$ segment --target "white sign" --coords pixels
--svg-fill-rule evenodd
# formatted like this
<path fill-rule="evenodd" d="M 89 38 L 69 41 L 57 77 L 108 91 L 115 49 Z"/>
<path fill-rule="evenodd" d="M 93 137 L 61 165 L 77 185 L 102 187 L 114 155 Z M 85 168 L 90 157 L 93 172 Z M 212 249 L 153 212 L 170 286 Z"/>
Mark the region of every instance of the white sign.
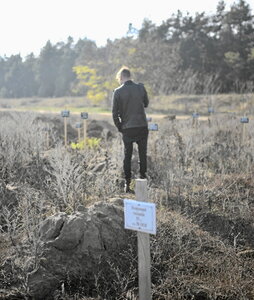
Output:
<path fill-rule="evenodd" d="M 158 124 L 152 123 L 151 122 L 148 126 L 148 130 L 153 131 L 158 131 Z"/>
<path fill-rule="evenodd" d="M 142 202 L 134 200 L 128 199 L 124 199 L 124 214 L 125 228 L 128 229 L 139 231 L 152 234 L 156 234 L 156 208 L 154 203 Z"/>

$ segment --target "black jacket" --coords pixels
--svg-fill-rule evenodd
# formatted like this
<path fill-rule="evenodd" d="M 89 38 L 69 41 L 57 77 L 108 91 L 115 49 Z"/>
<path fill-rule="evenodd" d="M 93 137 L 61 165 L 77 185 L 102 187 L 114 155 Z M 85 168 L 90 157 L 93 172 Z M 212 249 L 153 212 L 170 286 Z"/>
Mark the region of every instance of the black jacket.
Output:
<path fill-rule="evenodd" d="M 143 84 L 137 84 L 130 80 L 128 80 L 121 86 L 114 90 L 113 99 L 113 103 L 112 114 L 114 123 L 120 132 L 123 129 L 133 128 L 140 127 L 147 127 L 147 123 L 145 111 L 144 107 L 148 107 L 149 101 L 146 90 Z"/>

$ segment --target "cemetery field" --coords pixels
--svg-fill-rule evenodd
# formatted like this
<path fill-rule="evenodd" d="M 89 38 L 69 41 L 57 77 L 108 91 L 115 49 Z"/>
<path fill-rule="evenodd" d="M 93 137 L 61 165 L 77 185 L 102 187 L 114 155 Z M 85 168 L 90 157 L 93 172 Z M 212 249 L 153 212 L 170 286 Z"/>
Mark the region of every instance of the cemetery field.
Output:
<path fill-rule="evenodd" d="M 76 99 L 78 104 L 66 99 L 45 99 L 32 107 L 55 107 L 52 114 L 48 109 L 42 113 L 30 110 L 31 100 L 27 99 L 23 106 L 14 99 L 7 105 L 0 99 L 0 299 L 33 299 L 94 300 L 105 299 L 109 300 L 138 299 L 138 273 L 136 233 L 127 230 L 128 238 L 123 238 L 124 231 L 121 216 L 124 198 L 134 199 L 135 195 L 123 193 L 123 175 L 122 171 L 123 149 L 121 138 L 112 123 L 110 111 L 88 111 L 86 123 L 86 141 L 82 140 L 84 129 L 80 113 L 89 103 L 82 104 L 83 99 Z M 149 132 L 148 151 L 148 200 L 156 204 L 157 232 L 150 235 L 151 255 L 152 300 L 250 300 L 254 299 L 254 144 L 253 95 L 219 95 L 215 97 L 193 96 L 152 99 L 148 114 L 160 130 Z M 138 177 L 138 154 L 135 146 L 132 164 L 133 188 Z M 91 231 L 86 230 L 87 240 L 92 241 L 86 249 L 85 239 L 78 236 L 79 232 L 83 232 L 78 225 L 81 219 L 87 221 L 85 228 L 92 227 Z M 67 143 L 65 148 L 65 127 L 60 112 L 65 109 L 70 110 L 70 117 L 66 119 Z M 119 238 L 123 246 L 110 250 Z M 61 239 L 62 230 L 68 233 L 64 244 Z M 109 241 L 95 242 L 99 236 L 107 237 Z M 37 289 L 48 292 L 40 298 Z M 75 231 L 68 231 L 71 224 L 75 224 Z M 214 112 L 208 114 L 208 107 L 214 107 Z M 108 227 L 111 234 L 104 235 Z M 193 112 L 200 114 L 193 119 Z M 77 244 L 71 244 L 77 236 Z M 81 128 L 75 127 L 79 121 Z M 80 142 L 77 138 L 80 129 Z M 241 119 L 246 115 L 248 119 Z"/>
<path fill-rule="evenodd" d="M 183 115 L 189 115 L 194 112 L 198 112 L 202 115 L 208 115 L 208 107 L 213 107 L 217 113 L 239 113 L 253 115 L 254 99 L 254 94 L 219 94 L 217 95 L 175 95 L 150 97 L 150 104 L 147 110 L 148 114 L 157 114 L 161 115 L 174 114 L 178 116 Z M 8 110 L 52 112 L 56 113 L 65 108 L 78 113 L 84 110 L 93 113 L 110 113 L 111 108 L 102 103 L 100 104 L 95 104 L 84 97 L 72 97 L 50 98 L 43 98 L 36 97 L 32 98 L 8 99 L 0 99 L 0 110 Z"/>

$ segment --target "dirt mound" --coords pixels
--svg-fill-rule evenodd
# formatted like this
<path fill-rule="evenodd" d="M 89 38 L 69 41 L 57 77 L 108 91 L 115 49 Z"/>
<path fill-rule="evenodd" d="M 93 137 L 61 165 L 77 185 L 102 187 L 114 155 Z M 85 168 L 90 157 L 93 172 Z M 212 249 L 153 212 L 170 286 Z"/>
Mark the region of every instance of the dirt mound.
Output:
<path fill-rule="evenodd" d="M 108 122 L 103 120 L 87 120 L 87 136 L 90 137 L 100 138 L 105 139 L 109 139 L 115 137 L 117 131 L 115 127 Z M 54 136 L 53 138 L 57 140 L 60 139 L 62 140 L 64 137 L 64 126 L 63 119 L 57 116 L 54 117 L 45 115 L 41 115 L 36 118 L 35 122 L 42 122 L 45 124 L 45 128 L 49 130 L 50 134 Z M 67 122 L 67 136 L 69 141 L 73 142 L 77 141 L 78 135 L 76 127 L 75 129 L 76 117 Z M 83 130 L 81 127 L 81 133 Z"/>
<path fill-rule="evenodd" d="M 37 299 L 45 299 L 49 296 L 52 296 L 53 292 L 66 280 L 72 281 L 75 278 L 86 278 L 88 281 L 93 280 L 98 268 L 98 262 L 103 255 L 109 257 L 122 247 L 127 247 L 128 239 L 128 232 L 124 230 L 123 221 L 123 212 L 118 200 L 113 203 L 98 203 L 86 209 L 82 208 L 82 212 L 71 215 L 63 213 L 47 218 L 43 223 L 40 229 L 40 254 L 39 263 L 36 269 L 31 271 L 28 276 L 28 283 L 30 294 Z"/>
<path fill-rule="evenodd" d="M 115 137 L 117 131 L 115 127 L 106 121 L 93 120 L 88 123 L 88 135 L 89 137 L 104 138 L 108 139 L 114 137 Z"/>

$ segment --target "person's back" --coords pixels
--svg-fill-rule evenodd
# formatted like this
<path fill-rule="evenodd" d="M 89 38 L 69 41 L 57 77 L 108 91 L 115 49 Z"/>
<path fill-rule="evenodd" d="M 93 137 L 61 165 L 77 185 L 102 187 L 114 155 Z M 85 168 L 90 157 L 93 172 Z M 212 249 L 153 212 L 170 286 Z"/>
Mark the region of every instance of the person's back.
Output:
<path fill-rule="evenodd" d="M 126 183 L 126 191 L 128 191 L 131 179 L 131 160 L 133 148 L 133 144 L 135 141 L 138 145 L 140 161 L 140 174 L 141 178 L 146 178 L 146 155 L 147 149 L 148 127 L 145 111 L 145 107 L 147 107 L 149 103 L 147 93 L 143 84 L 134 83 L 131 79 L 130 72 L 127 68 L 124 68 L 119 71 L 119 82 L 123 84 L 115 90 L 113 97 L 113 103 L 112 114 L 114 122 L 119 131 L 123 134 L 123 140 L 125 149 L 124 168 Z"/>
<path fill-rule="evenodd" d="M 130 80 L 125 82 L 125 83 L 115 90 L 115 95 L 114 99 L 118 102 L 117 105 L 118 116 L 121 118 L 122 129 L 147 126 L 146 116 L 144 108 L 148 106 L 148 99 L 147 94 L 143 85 L 141 84 L 137 84 Z"/>

